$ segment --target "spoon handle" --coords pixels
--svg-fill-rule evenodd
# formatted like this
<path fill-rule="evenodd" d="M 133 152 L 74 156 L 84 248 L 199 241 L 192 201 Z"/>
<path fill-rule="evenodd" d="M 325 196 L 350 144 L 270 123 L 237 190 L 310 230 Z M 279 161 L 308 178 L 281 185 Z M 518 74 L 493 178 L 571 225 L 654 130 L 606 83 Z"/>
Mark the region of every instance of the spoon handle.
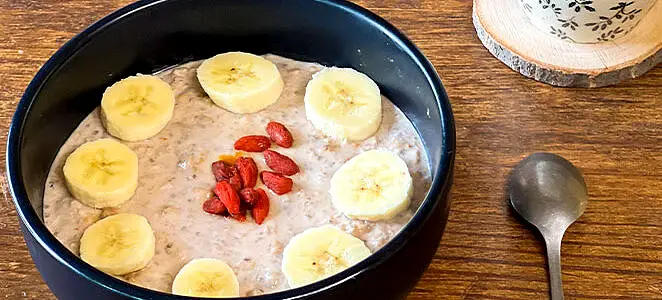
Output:
<path fill-rule="evenodd" d="M 559 234 L 555 233 L 546 235 L 544 236 L 547 250 L 548 260 L 548 264 L 550 281 L 551 299 L 554 300 L 563 300 L 564 296 L 562 284 L 561 267 L 560 254 L 561 248 L 561 244 L 563 233 Z"/>

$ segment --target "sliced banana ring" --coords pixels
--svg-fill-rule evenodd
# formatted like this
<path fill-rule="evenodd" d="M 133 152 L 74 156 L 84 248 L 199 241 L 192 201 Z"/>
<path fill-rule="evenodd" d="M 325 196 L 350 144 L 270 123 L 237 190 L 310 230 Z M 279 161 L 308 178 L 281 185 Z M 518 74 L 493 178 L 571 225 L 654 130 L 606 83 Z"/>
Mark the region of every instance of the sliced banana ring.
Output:
<path fill-rule="evenodd" d="M 63 170 L 66 183 L 69 190 L 74 197 L 85 205 L 96 208 L 101 208 L 118 206 L 131 198 L 134 194 L 137 187 L 138 177 L 138 158 L 134 151 L 125 145 L 112 139 L 102 139 L 82 144 L 67 157 Z"/>
<path fill-rule="evenodd" d="M 282 270 L 288 281 L 289 287 L 294 288 L 302 286 L 327 278 L 344 270 L 354 265 L 369 256 L 371 252 L 365 245 L 363 241 L 330 225 L 319 227 L 311 228 L 293 237 L 285 248 L 283 253 Z"/>
<path fill-rule="evenodd" d="M 149 138 L 157 134 L 165 127 L 172 117 L 175 103 L 174 92 L 168 84 L 156 76 L 146 75 L 139 75 L 126 78 L 114 84 L 105 91 L 101 103 L 101 117 L 106 130 L 113 136 L 126 141 L 137 141 Z"/>
<path fill-rule="evenodd" d="M 382 101 L 379 89 L 376 83 L 366 75 L 350 68 L 339 68 L 333 67 L 324 69 L 313 75 L 313 79 L 307 84 L 306 91 L 304 98 L 306 115 L 315 128 L 327 135 L 341 140 L 360 141 L 372 136 L 379 128 L 382 120 Z"/>
<path fill-rule="evenodd" d="M 155 236 L 146 218 L 140 215 L 123 213 L 107 217 L 89 226 L 84 232 L 80 241 L 80 256 L 82 260 L 102 271 L 112 275 L 124 275 L 144 268 L 154 256 L 155 250 Z"/>
<path fill-rule="evenodd" d="M 241 52 L 230 52 L 220 54 L 204 61 L 197 70 L 197 77 L 202 87 L 216 105 L 234 113 L 244 114 L 257 112 L 264 109 L 277 101 L 282 92 L 284 84 L 278 69 L 274 63 L 259 56 Z"/>
<path fill-rule="evenodd" d="M 239 297 L 239 284 L 236 276 L 232 269 L 225 262 L 215 259 L 204 258 L 202 259 L 195 259 L 186 264 L 178 273 L 175 278 L 172 287 L 172 293 L 178 295 L 196 297 L 225 298 Z"/>
<path fill-rule="evenodd" d="M 341 166 L 332 176 L 330 184 L 330 192 L 333 205 L 341 212 L 351 218 L 374 221 L 388 219 L 398 214 L 409 206 L 413 190 L 412 180 L 406 163 L 398 156 L 388 151 L 380 150 L 370 150 L 362 153 L 354 157 Z"/>

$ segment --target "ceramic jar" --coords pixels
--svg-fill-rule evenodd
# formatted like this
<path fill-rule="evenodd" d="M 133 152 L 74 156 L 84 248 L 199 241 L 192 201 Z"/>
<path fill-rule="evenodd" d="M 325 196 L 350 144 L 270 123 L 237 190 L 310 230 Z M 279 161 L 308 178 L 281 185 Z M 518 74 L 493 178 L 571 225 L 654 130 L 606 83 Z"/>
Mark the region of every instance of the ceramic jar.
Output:
<path fill-rule="evenodd" d="M 570 42 L 581 43 L 597 43 L 610 41 L 625 36 L 638 24 L 657 0 L 512 0 L 519 1 L 522 8 L 534 25 L 544 32 Z"/>

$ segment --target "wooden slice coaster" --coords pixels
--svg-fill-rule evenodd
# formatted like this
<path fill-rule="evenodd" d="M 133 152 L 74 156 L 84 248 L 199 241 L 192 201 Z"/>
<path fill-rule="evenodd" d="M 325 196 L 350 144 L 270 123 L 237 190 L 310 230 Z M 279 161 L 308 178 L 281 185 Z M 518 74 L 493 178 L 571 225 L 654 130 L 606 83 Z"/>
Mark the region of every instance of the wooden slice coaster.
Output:
<path fill-rule="evenodd" d="M 616 84 L 622 81 L 640 76 L 662 61 L 662 1 L 658 1 L 635 29 L 623 38 L 598 44 L 576 44 L 559 39 L 535 27 L 521 9 L 517 0 L 474 0 L 473 20 L 478 36 L 484 45 L 492 54 L 511 68 L 527 77 L 556 86 L 569 87 L 598 87 Z"/>

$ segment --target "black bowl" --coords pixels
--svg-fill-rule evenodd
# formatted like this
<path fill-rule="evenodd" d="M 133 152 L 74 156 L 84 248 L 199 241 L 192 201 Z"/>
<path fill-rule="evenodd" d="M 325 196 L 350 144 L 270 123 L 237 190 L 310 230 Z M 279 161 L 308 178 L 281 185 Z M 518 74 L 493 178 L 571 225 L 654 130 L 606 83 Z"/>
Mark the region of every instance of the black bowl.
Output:
<path fill-rule="evenodd" d="M 450 103 L 433 66 L 407 38 L 390 24 L 368 11 L 350 3 L 333 0 L 147 0 L 130 5 L 97 22 L 62 47 L 40 70 L 28 87 L 17 108 L 9 133 L 7 151 L 8 178 L 26 242 L 36 265 L 51 290 L 61 299 L 186 299 L 133 286 L 98 271 L 69 252 L 47 229 L 42 221 L 42 200 L 45 181 L 51 164 L 59 148 L 83 118 L 99 105 L 103 89 L 119 79 L 138 73 L 149 73 L 188 61 L 206 58 L 225 51 L 238 50 L 259 54 L 272 53 L 296 59 L 354 68 L 369 75 L 414 124 L 422 139 L 429 157 L 433 180 L 432 187 L 415 216 L 391 242 L 366 260 L 335 276 L 305 287 L 253 298 L 262 299 L 391 299 L 404 297 L 428 266 L 439 244 L 447 218 L 455 148 L 455 131 Z"/>

